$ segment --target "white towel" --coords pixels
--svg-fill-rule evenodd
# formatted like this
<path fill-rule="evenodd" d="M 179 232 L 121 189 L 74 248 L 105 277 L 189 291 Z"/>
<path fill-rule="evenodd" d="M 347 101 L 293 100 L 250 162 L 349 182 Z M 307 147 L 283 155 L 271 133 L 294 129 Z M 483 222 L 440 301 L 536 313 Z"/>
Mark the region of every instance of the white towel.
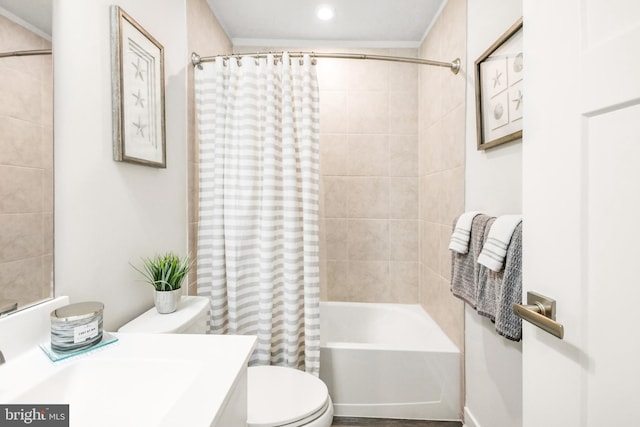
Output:
<path fill-rule="evenodd" d="M 504 215 L 497 218 L 489 231 L 488 237 L 478 258 L 478 262 L 490 269 L 497 272 L 502 269 L 509 244 L 512 236 L 515 229 L 522 220 L 522 215 Z"/>
<path fill-rule="evenodd" d="M 471 235 L 471 228 L 473 220 L 480 212 L 474 211 L 462 213 L 458 219 L 456 225 L 452 234 L 449 249 L 462 254 L 468 253 L 469 249 L 469 243 Z"/>

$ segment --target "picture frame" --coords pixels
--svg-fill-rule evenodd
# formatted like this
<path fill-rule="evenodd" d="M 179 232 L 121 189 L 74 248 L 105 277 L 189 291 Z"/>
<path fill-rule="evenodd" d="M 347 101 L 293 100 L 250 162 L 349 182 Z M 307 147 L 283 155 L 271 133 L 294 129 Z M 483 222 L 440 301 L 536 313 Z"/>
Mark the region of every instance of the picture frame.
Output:
<path fill-rule="evenodd" d="M 113 145 L 114 161 L 135 163 L 160 168 L 166 168 L 165 104 L 164 63 L 164 48 L 156 39 L 120 7 L 114 5 L 110 6 L 111 19 L 112 89 Z"/>
<path fill-rule="evenodd" d="M 477 129 L 477 150 L 485 150 L 522 138 L 522 119 L 523 97 L 522 85 L 523 79 L 523 20 L 521 17 L 485 51 L 475 62 L 476 125 Z"/>

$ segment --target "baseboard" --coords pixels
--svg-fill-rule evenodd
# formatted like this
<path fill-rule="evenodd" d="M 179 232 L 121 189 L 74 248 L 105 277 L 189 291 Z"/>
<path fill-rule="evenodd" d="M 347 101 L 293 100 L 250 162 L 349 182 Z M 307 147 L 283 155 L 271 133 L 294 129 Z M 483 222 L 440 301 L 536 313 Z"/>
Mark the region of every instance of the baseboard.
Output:
<path fill-rule="evenodd" d="M 468 407 L 464 406 L 464 427 L 481 427 L 477 420 L 475 418 L 472 414 Z"/>

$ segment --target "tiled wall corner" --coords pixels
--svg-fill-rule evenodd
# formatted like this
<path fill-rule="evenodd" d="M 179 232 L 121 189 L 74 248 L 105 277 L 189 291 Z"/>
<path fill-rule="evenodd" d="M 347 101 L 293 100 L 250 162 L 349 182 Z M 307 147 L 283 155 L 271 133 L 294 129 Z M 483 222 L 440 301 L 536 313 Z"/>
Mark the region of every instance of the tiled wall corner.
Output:
<path fill-rule="evenodd" d="M 464 210 L 465 85 L 464 73 L 453 75 L 449 70 L 432 67 L 422 67 L 420 71 L 419 88 L 419 173 L 420 275 L 419 298 L 421 304 L 462 351 L 464 346 L 464 305 L 450 293 L 450 256 L 447 248 L 453 219 Z M 465 68 L 466 48 L 466 0 L 449 0 L 420 48 L 420 57 L 429 59 L 452 60 L 457 57 L 464 61 L 461 67 Z"/>

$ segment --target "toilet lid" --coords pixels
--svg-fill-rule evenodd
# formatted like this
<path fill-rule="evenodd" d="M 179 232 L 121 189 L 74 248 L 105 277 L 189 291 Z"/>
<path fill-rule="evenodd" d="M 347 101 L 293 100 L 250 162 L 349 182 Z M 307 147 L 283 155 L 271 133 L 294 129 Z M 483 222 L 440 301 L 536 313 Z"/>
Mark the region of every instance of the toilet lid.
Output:
<path fill-rule="evenodd" d="M 310 421 L 321 415 L 328 406 L 328 391 L 326 385 L 318 378 L 310 374 L 291 368 L 272 366 L 256 366 L 248 368 L 248 427 L 273 427 L 297 423 L 303 420 Z"/>

